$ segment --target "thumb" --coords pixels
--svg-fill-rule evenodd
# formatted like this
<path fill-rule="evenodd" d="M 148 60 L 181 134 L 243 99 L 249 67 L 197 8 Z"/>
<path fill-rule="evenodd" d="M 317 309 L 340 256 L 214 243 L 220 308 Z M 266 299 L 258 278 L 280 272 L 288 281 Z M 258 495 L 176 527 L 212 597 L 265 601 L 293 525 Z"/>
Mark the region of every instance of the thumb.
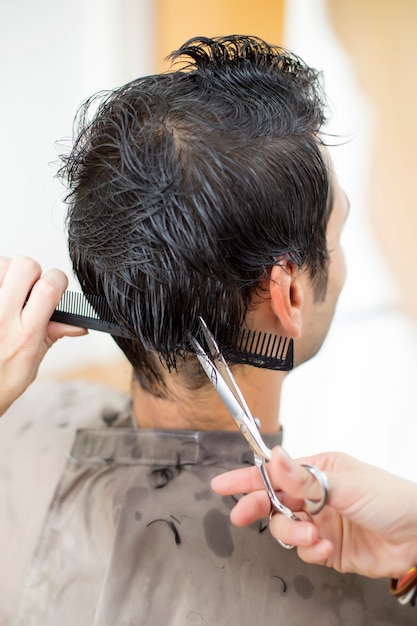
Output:
<path fill-rule="evenodd" d="M 88 334 L 88 329 L 80 327 L 70 325 L 63 323 L 53 321 L 49 323 L 47 332 L 52 341 L 55 341 L 64 337 L 76 337 L 83 336 Z"/>
<path fill-rule="evenodd" d="M 289 495 L 299 499 L 317 501 L 323 497 L 323 486 L 315 476 L 313 472 L 308 470 L 290 457 L 281 447 L 277 446 L 272 451 L 271 461 L 268 465 L 268 470 L 274 483 L 279 484 L 279 488 Z M 313 468 L 316 466 L 312 463 Z"/>

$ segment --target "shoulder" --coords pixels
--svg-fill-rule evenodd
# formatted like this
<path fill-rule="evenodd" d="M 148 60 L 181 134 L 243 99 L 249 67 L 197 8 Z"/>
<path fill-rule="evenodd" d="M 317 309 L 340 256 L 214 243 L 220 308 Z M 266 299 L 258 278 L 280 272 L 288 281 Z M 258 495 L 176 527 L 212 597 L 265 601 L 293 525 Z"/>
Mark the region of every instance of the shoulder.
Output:
<path fill-rule="evenodd" d="M 0 421 L 0 475 L 4 476 L 0 484 L 0 492 L 9 483 L 19 484 L 24 476 L 30 482 L 34 480 L 33 471 L 37 477 L 37 484 L 44 478 L 50 490 L 61 474 L 74 439 L 76 429 L 108 427 L 126 415 L 130 400 L 126 395 L 102 385 L 85 381 L 58 381 L 36 382 L 13 404 Z"/>
<path fill-rule="evenodd" d="M 7 541 L 3 547 L 0 562 L 0 578 L 4 583 L 0 596 L 0 620 L 16 607 L 24 579 L 24 573 L 33 554 L 51 500 L 64 469 L 73 443 L 76 430 L 82 428 L 103 428 L 116 424 L 125 414 L 130 402 L 127 396 L 105 386 L 85 381 L 65 381 L 35 382 L 10 408 L 0 420 L 0 533 L 1 537 L 19 537 L 19 543 Z"/>
<path fill-rule="evenodd" d="M 50 429 L 73 430 L 80 428 L 107 426 L 116 420 L 119 414 L 124 413 L 129 402 L 129 398 L 124 394 L 104 385 L 82 380 L 65 380 L 63 381 L 50 381 L 36 382 L 13 404 L 0 421 L 0 436 L 15 436 L 19 438 L 26 432 L 32 429 L 46 428 Z"/>
<path fill-rule="evenodd" d="M 105 386 L 85 381 L 70 381 L 59 381 L 36 382 L 13 404 L 0 421 L 0 497 L 7 497 L 18 508 L 32 500 L 35 507 L 37 501 L 43 500 L 46 504 L 54 491 L 65 466 L 77 430 L 83 428 L 104 428 L 126 415 L 129 399 L 125 395 Z"/>

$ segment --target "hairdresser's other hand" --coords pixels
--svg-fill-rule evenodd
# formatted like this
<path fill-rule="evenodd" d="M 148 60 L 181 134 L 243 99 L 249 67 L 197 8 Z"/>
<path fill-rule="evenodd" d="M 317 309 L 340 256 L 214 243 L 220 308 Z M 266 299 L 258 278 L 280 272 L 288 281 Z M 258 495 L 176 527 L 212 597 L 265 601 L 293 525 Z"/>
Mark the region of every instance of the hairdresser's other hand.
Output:
<path fill-rule="evenodd" d="M 280 448 L 273 448 L 272 457 L 268 469 L 272 482 L 282 501 L 300 516 L 301 521 L 293 521 L 280 514 L 273 515 L 270 521 L 270 531 L 275 538 L 296 546 L 300 558 L 307 562 L 325 565 L 342 572 L 354 572 L 372 577 L 400 577 L 417 562 L 417 485 L 341 453 L 326 453 L 294 461 Z M 231 521 L 238 526 L 248 525 L 270 514 L 270 504 L 258 471 L 254 466 L 225 473 L 213 479 L 212 487 L 216 493 L 224 495 L 243 494 L 231 513 Z M 308 471 L 301 467 L 301 463 L 314 465 L 326 473 L 330 487 L 328 504 L 321 513 L 313 517 L 303 511 L 303 498 L 320 499 L 321 488 Z"/>
<path fill-rule="evenodd" d="M 86 334 L 86 330 L 55 322 L 49 320 L 67 286 L 68 280 L 63 272 L 53 269 L 43 274 L 40 265 L 35 261 L 26 257 L 17 257 L 12 260 L 5 257 L 0 257 L 0 415 L 2 415 L 12 403 L 29 385 L 35 378 L 40 364 L 48 349 L 62 336 L 77 336 Z"/>

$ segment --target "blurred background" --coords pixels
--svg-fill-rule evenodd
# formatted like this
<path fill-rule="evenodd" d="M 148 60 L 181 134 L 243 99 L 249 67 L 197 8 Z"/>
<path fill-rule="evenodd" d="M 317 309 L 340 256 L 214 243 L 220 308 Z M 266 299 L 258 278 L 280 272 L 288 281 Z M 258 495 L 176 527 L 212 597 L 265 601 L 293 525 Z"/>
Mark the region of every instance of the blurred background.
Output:
<path fill-rule="evenodd" d="M 293 456 L 333 449 L 344 450 L 404 476 L 417 479 L 414 443 L 417 439 L 417 326 L 406 316 L 397 283 L 401 282 L 401 250 L 386 258 L 384 237 L 376 236 L 375 217 L 378 213 L 378 202 L 369 207 L 370 187 L 379 185 L 372 172 L 374 134 L 379 122 L 374 104 L 367 96 L 363 76 L 358 76 L 358 64 L 343 45 L 338 26 L 349 22 L 334 10 L 337 0 L 257 0 L 213 0 L 203 3 L 186 0 L 49 0 L 16 0 L 12 3 L 0 0 L 0 58 L 3 95 L 0 104 L 1 141 L 0 162 L 0 254 L 11 256 L 25 254 L 39 260 L 45 270 L 57 266 L 71 275 L 70 288 L 77 289 L 66 253 L 64 191 L 55 177 L 60 154 L 68 149 L 74 115 L 80 103 L 96 91 L 114 88 L 136 77 L 168 69 L 164 57 L 194 35 L 252 34 L 289 48 L 322 72 L 333 115 L 327 131 L 336 135 L 331 153 L 337 173 L 351 201 L 351 212 L 343 237 L 349 276 L 338 307 L 333 326 L 320 355 L 289 375 L 285 388 L 281 412 L 285 446 Z M 83 376 L 103 380 L 122 388 L 129 389 L 129 371 L 109 336 L 91 332 L 88 337 L 59 342 L 45 359 L 40 372 L 42 378 Z M 388 21 L 383 15 L 383 3 L 369 1 L 370 13 L 362 18 L 356 14 L 350 33 L 360 33 L 372 23 L 369 39 L 388 25 L 387 55 L 393 56 Z M 410 1 L 402 0 L 395 4 L 398 13 Z M 411 270 L 409 288 L 415 292 L 415 279 Z M 398 197 L 395 181 L 391 182 L 393 198 Z M 397 116 L 403 117 L 403 103 L 399 102 Z M 381 56 L 378 72 L 383 72 L 385 60 Z M 398 208 L 394 201 L 391 208 L 394 215 Z"/>

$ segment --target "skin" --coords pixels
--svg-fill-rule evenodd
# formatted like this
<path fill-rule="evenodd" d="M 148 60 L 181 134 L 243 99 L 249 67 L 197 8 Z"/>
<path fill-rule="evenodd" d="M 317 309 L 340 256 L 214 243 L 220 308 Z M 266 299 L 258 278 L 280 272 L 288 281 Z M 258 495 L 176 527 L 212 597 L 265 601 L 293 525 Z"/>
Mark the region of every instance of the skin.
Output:
<path fill-rule="evenodd" d="M 300 271 L 290 264 L 272 268 L 269 288 L 270 297 L 265 299 L 247 316 L 248 327 L 259 328 L 271 333 L 295 338 L 296 365 L 315 355 L 326 337 L 346 275 L 345 262 L 340 240 L 342 229 L 348 214 L 349 203 L 335 176 L 333 176 L 334 203 L 327 230 L 327 238 L 329 253 L 328 284 L 325 296 L 320 302 L 316 302 L 308 270 Z M 156 398 L 146 392 L 136 382 L 133 389 L 133 410 L 139 425 L 146 428 L 168 428 L 214 430 L 235 430 L 235 425 L 223 403 L 209 383 L 197 391 L 187 390 L 180 374 L 165 374 L 165 380 L 171 399 Z M 240 366 L 234 371 L 234 375 L 252 413 L 260 418 L 263 432 L 277 432 L 280 428 L 278 418 L 281 389 L 286 374 L 247 366 Z"/>
<path fill-rule="evenodd" d="M 298 546 L 299 556 L 305 561 L 330 566 L 340 571 L 354 571 L 370 576 L 400 576 L 417 561 L 415 530 L 417 523 L 417 508 L 414 484 L 395 477 L 343 454 L 331 453 L 296 461 L 291 460 L 281 448 L 275 448 L 269 468 L 271 478 L 284 503 L 299 514 L 301 522 L 294 522 L 281 515 L 274 515 L 269 526 L 276 539 Z M 12 260 L 0 256 L 0 371 L 2 386 L 1 415 L 35 378 L 40 363 L 49 348 L 62 336 L 80 336 L 88 331 L 48 321 L 67 285 L 67 277 L 57 269 L 43 274 L 38 263 L 23 256 Z M 253 313 L 250 323 L 274 332 L 294 336 L 298 363 L 312 357 L 318 350 L 327 333 L 345 276 L 345 267 L 340 237 L 348 211 L 347 198 L 334 178 L 334 204 L 327 235 L 330 258 L 326 297 L 316 303 L 307 272 L 301 272 L 289 265 L 276 269 L 271 273 L 270 296 Z M 167 381 L 173 400 L 158 400 L 143 392 L 137 384 L 134 388 L 134 408 L 142 426 L 233 430 L 235 426 L 217 394 L 208 384 L 198 393 L 186 391 L 179 375 L 169 375 Z M 245 525 L 269 514 L 270 505 L 256 468 L 246 468 L 217 477 L 212 484 L 214 490 L 221 495 L 245 493 L 231 513 L 232 523 Z M 264 432 L 279 430 L 277 418 L 281 388 L 285 374 L 241 366 L 236 371 L 236 378 L 254 414 L 262 417 Z M 322 513 L 312 518 L 303 511 L 303 498 L 320 498 L 319 484 L 300 465 L 301 461 L 313 464 L 325 471 L 330 482 L 330 500 Z M 385 514 L 389 504 L 390 516 Z"/>
<path fill-rule="evenodd" d="M 88 331 L 48 321 L 67 285 L 67 279 L 64 273 L 54 269 L 43 275 L 39 264 L 24 256 L 12 260 L 0 256 L 0 371 L 2 383 L 1 415 L 35 378 L 41 361 L 53 343 L 63 336 L 80 336 Z M 347 201 L 334 176 L 334 205 L 328 228 L 328 245 L 330 252 L 329 279 L 326 297 L 316 304 L 308 270 L 301 271 L 288 264 L 272 268 L 269 288 L 270 294 L 248 317 L 248 326 L 262 329 L 271 333 L 296 338 L 297 362 L 301 362 L 314 355 L 326 336 L 345 277 L 344 259 L 340 246 L 340 232 L 347 213 Z M 159 428 L 180 428 L 233 430 L 235 426 L 220 399 L 209 385 L 204 385 L 198 393 L 187 390 L 181 375 L 164 373 L 170 399 L 158 399 L 145 392 L 137 383 L 133 385 L 133 408 L 135 416 L 142 427 Z M 236 379 L 242 390 L 253 413 L 261 417 L 264 432 L 274 432 L 280 429 L 277 417 L 284 374 L 241 365 L 235 370 Z"/>
<path fill-rule="evenodd" d="M 52 314 L 68 284 L 67 276 L 61 271 L 53 268 L 43 275 L 40 265 L 35 261 L 26 257 L 17 257 L 13 260 L 0 256 L 0 378 L 2 385 L 2 392 L 0 400 L 0 416 L 4 413 L 16 398 L 20 396 L 35 378 L 40 364 L 46 353 L 57 340 L 65 336 L 78 336 L 86 334 L 87 330 L 49 321 Z"/>
<path fill-rule="evenodd" d="M 327 231 L 327 246 L 329 254 L 328 279 L 325 297 L 322 301 L 315 302 L 314 293 L 310 288 L 304 290 L 306 300 L 303 310 L 303 332 L 300 337 L 295 343 L 295 365 L 302 364 L 314 356 L 320 349 L 328 333 L 334 314 L 338 299 L 346 279 L 346 266 L 343 248 L 341 242 L 341 234 L 349 213 L 350 203 L 335 174 L 332 178 L 333 193 L 334 197 L 332 210 L 329 220 Z"/>
<path fill-rule="evenodd" d="M 278 514 L 270 519 L 270 530 L 273 536 L 283 542 L 296 546 L 300 558 L 307 562 L 325 565 L 342 572 L 354 572 L 372 577 L 400 577 L 417 562 L 417 508 L 416 485 L 341 453 L 328 453 L 294 461 L 280 448 L 275 448 L 268 469 L 273 485 L 277 490 L 283 503 L 297 513 L 301 521 L 296 522 Z M 343 253 L 340 244 L 341 228 L 349 206 L 340 189 L 336 188 L 335 205 L 328 229 L 328 238 L 330 253 L 329 281 L 326 299 L 321 303 L 315 303 L 311 299 L 306 302 L 309 338 L 301 335 L 298 350 L 301 360 L 311 357 L 317 350 L 325 336 L 344 276 Z M 241 527 L 269 515 L 271 506 L 256 468 L 245 468 L 216 477 L 211 484 L 214 491 L 221 495 L 247 494 L 240 499 L 231 513 L 232 522 Z M 319 499 L 322 494 L 318 482 L 302 467 L 301 462 L 313 465 L 325 471 L 330 487 L 329 503 L 321 513 L 313 518 L 304 511 L 304 498 Z"/>
<path fill-rule="evenodd" d="M 35 378 L 40 364 L 46 353 L 57 340 L 65 336 L 79 336 L 85 334 L 86 330 L 48 321 L 67 286 L 67 278 L 63 272 L 53 269 L 43 274 L 40 265 L 35 261 L 26 257 L 7 258 L 0 257 L 0 372 L 2 384 L 0 416 Z M 298 362 L 311 357 L 318 349 L 327 333 L 345 276 L 343 256 L 340 246 L 340 232 L 347 213 L 347 201 L 335 179 L 335 202 L 328 229 L 328 239 L 330 251 L 329 282 L 326 297 L 319 303 L 315 303 L 308 271 L 300 271 L 289 264 L 274 268 L 271 273 L 270 298 L 266 298 L 250 315 L 249 324 L 275 334 L 295 337 Z M 133 387 L 133 402 L 134 412 L 142 427 L 234 430 L 235 426 L 219 397 L 208 384 L 197 393 L 186 390 L 181 375 L 165 374 L 170 400 L 160 400 L 144 392 L 137 383 Z M 281 389 L 285 374 L 244 366 L 236 368 L 236 379 L 242 390 L 253 413 L 262 417 L 263 432 L 277 432 L 280 428 L 277 418 Z"/>
<path fill-rule="evenodd" d="M 301 521 L 293 521 L 279 514 L 273 516 L 270 522 L 270 531 L 275 538 L 296 546 L 300 558 L 307 562 L 324 565 L 342 572 L 355 572 L 371 577 L 400 577 L 417 562 L 417 543 L 416 539 L 417 511 L 416 485 L 341 453 L 325 453 L 296 461 L 289 458 L 282 448 L 276 447 L 273 451 L 268 470 L 273 485 L 280 494 L 280 499 L 298 515 Z M 245 526 L 270 514 L 270 503 L 256 468 L 252 467 L 225 473 L 212 480 L 212 487 L 216 493 L 223 495 L 245 493 L 231 512 L 231 521 L 238 526 Z M 311 474 L 301 467 L 300 463 L 312 464 L 326 472 L 330 487 L 328 506 L 314 518 L 304 511 L 304 498 L 317 499 L 321 497 L 321 488 Z"/>

